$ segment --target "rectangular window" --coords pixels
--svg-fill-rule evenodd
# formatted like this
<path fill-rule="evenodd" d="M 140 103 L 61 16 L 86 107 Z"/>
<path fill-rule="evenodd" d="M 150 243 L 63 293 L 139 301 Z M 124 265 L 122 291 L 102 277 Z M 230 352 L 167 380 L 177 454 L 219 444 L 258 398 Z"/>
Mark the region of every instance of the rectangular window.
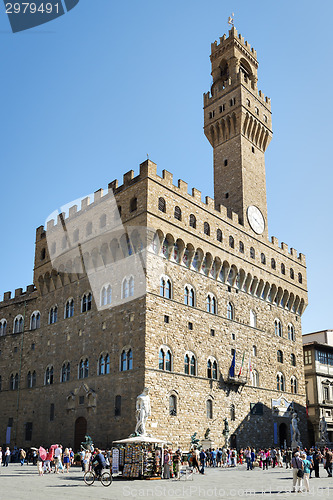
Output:
<path fill-rule="evenodd" d="M 327 364 L 327 353 L 323 351 L 317 351 L 317 360 L 322 364 Z"/>
<path fill-rule="evenodd" d="M 26 422 L 25 425 L 25 440 L 27 441 L 31 441 L 32 439 L 32 433 L 33 423 L 31 422 Z"/>
<path fill-rule="evenodd" d="M 333 353 L 329 352 L 331 353 L 327 353 L 327 360 L 329 365 L 333 366 Z"/>
<path fill-rule="evenodd" d="M 219 108 L 219 112 L 221 113 L 225 111 L 225 104 L 222 104 Z"/>
<path fill-rule="evenodd" d="M 329 400 L 329 388 L 326 386 L 324 386 L 323 389 L 323 399 L 325 400 Z"/>
<path fill-rule="evenodd" d="M 51 403 L 50 406 L 50 421 L 54 421 L 55 409 L 54 403 Z"/>
<path fill-rule="evenodd" d="M 312 364 L 312 352 L 310 351 L 304 351 L 304 363 L 305 365 L 309 365 Z"/>
<path fill-rule="evenodd" d="M 191 322 L 189 322 L 188 325 L 189 330 L 193 330 L 193 323 Z"/>
<path fill-rule="evenodd" d="M 84 396 L 79 396 L 79 404 L 82 405 L 84 404 Z"/>
<path fill-rule="evenodd" d="M 212 329 L 211 329 L 210 333 L 211 331 L 211 336 L 215 336 L 215 331 L 216 330 Z"/>
<path fill-rule="evenodd" d="M 31 345 L 31 350 L 35 350 L 35 345 L 33 342 Z"/>
<path fill-rule="evenodd" d="M 169 323 L 169 316 L 168 315 L 164 315 L 164 323 Z"/>

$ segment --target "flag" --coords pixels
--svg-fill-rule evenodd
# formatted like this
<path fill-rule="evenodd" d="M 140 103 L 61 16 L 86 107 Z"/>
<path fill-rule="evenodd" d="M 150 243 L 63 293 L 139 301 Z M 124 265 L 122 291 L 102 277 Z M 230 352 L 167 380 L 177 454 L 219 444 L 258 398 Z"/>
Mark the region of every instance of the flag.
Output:
<path fill-rule="evenodd" d="M 233 378 L 235 375 L 235 359 L 236 351 L 234 351 L 232 362 L 229 370 L 229 376 Z"/>
<path fill-rule="evenodd" d="M 243 354 L 241 366 L 238 374 L 238 377 L 240 377 L 242 372 L 244 361 L 245 355 L 245 351 Z"/>
<path fill-rule="evenodd" d="M 252 368 L 251 359 L 251 355 L 250 353 L 249 360 L 249 373 L 250 381 L 252 381 Z"/>

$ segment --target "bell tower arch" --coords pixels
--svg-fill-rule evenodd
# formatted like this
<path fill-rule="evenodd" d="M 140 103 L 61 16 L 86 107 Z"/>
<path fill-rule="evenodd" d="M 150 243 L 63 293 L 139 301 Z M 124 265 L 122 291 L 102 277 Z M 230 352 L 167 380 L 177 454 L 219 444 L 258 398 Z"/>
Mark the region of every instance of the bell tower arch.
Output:
<path fill-rule="evenodd" d="M 240 222 L 247 228 L 259 235 L 268 236 L 265 167 L 264 154 L 272 136 L 270 99 L 264 96 L 262 92 L 257 90 L 257 74 L 258 64 L 256 52 L 232 26 L 228 37 L 222 36 L 219 43 L 215 41 L 211 46 L 212 83 L 210 92 L 204 95 L 204 132 L 213 148 L 214 160 L 214 196 L 216 206 L 221 205 L 238 214 Z"/>

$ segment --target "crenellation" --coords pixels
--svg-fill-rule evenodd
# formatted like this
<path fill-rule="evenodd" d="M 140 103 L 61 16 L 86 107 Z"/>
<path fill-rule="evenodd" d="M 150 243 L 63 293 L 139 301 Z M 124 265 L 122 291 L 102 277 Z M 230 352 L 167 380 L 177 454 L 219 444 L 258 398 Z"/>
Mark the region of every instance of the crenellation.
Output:
<path fill-rule="evenodd" d="M 108 192 L 115 192 L 118 187 L 118 179 L 116 179 L 114 180 L 108 184 Z"/>
<path fill-rule="evenodd" d="M 164 169 L 162 172 L 162 178 L 165 182 L 166 185 L 171 186 L 173 185 L 173 174 L 168 171 Z"/>
<path fill-rule="evenodd" d="M 286 243 L 282 242 L 281 243 L 281 249 L 286 253 L 288 253 L 288 245 Z"/>
<path fill-rule="evenodd" d="M 297 251 L 293 248 L 291 246 L 290 251 L 291 256 L 294 256 L 292 257 L 297 258 Z"/>
<path fill-rule="evenodd" d="M 178 179 L 178 188 L 181 192 L 182 194 L 187 195 L 188 193 L 188 183 L 180 179 Z"/>
<path fill-rule="evenodd" d="M 206 204 L 208 209 L 214 210 L 215 208 L 215 204 L 214 199 L 210 198 L 212 197 L 206 196 L 205 199 L 205 204 Z"/>
<path fill-rule="evenodd" d="M 299 253 L 298 260 L 300 260 L 300 261 L 305 267 L 306 263 L 306 258 L 305 254 L 301 253 Z"/>
<path fill-rule="evenodd" d="M 94 192 L 94 203 L 95 203 L 99 201 L 100 201 L 103 196 L 103 189 L 101 188 L 99 189 L 98 190 Z"/>
<path fill-rule="evenodd" d="M 15 290 L 15 298 L 20 296 L 23 295 L 23 290 L 22 288 L 18 288 L 16 289 Z"/>
<path fill-rule="evenodd" d="M 78 206 L 76 205 L 74 205 L 70 207 L 69 210 L 69 218 L 74 216 L 77 212 Z"/>
<path fill-rule="evenodd" d="M 127 172 L 123 175 L 123 187 L 128 186 L 133 179 L 134 177 L 134 172 L 135 171 L 131 170 Z"/>
<path fill-rule="evenodd" d="M 271 242 L 273 245 L 278 247 L 279 246 L 279 242 L 277 237 L 273 236 L 271 236 Z"/>
<path fill-rule="evenodd" d="M 157 172 L 157 165 L 149 159 L 146 160 L 140 164 L 140 176 L 143 178 L 148 177 L 152 177 L 156 176 Z"/>
<path fill-rule="evenodd" d="M 90 197 L 88 196 L 83 199 L 82 198 L 81 205 L 81 210 L 85 210 L 90 204 Z"/>
<path fill-rule="evenodd" d="M 4 297 L 3 300 L 6 301 L 10 300 L 11 298 L 11 291 L 8 291 L 4 293 Z"/>
<path fill-rule="evenodd" d="M 201 202 L 202 201 L 201 197 L 202 195 L 201 191 L 195 188 L 192 188 L 192 197 L 194 197 L 194 199 Z"/>

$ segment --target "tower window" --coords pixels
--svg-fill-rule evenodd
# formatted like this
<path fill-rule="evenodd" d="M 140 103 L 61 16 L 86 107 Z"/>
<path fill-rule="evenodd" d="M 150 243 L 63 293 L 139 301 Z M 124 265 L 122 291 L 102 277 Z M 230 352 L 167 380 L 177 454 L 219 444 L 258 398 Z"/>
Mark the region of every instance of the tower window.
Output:
<path fill-rule="evenodd" d="M 298 281 L 301 285 L 302 283 L 302 274 L 300 273 L 298 273 Z"/>
<path fill-rule="evenodd" d="M 253 259 L 255 259 L 255 251 L 253 247 L 251 247 L 250 250 L 250 257 Z"/>
<path fill-rule="evenodd" d="M 229 197 L 229 193 L 225 193 L 225 198 L 228 199 Z"/>
<path fill-rule="evenodd" d="M 180 221 L 181 221 L 182 217 L 182 213 L 180 207 L 178 206 L 176 206 L 174 210 L 174 218 Z"/>
<path fill-rule="evenodd" d="M 293 279 L 294 279 L 294 271 L 291 267 L 290 269 L 290 278 Z"/>
<path fill-rule="evenodd" d="M 159 211 L 164 212 L 165 214 L 166 210 L 166 203 L 164 198 L 162 197 L 160 197 L 158 201 L 158 207 Z"/>
<path fill-rule="evenodd" d="M 217 229 L 217 241 L 222 242 L 223 237 L 221 229 Z"/>
<path fill-rule="evenodd" d="M 130 212 L 136 211 L 137 209 L 137 198 L 135 197 L 131 199 L 130 204 Z"/>
<path fill-rule="evenodd" d="M 255 153 L 255 149 L 252 145 L 252 153 L 254 154 Z"/>
<path fill-rule="evenodd" d="M 225 104 L 221 104 L 223 105 L 219 106 L 219 112 L 221 113 L 225 111 Z"/>
<path fill-rule="evenodd" d="M 284 276 L 285 274 L 285 266 L 282 262 L 281 267 L 281 272 Z"/>
<path fill-rule="evenodd" d="M 276 263 L 274 258 L 272 258 L 271 261 L 271 268 L 275 270 L 276 268 Z"/>
<path fill-rule="evenodd" d="M 210 234 L 210 226 L 208 222 L 205 222 L 204 225 L 204 234 L 209 236 Z"/>
<path fill-rule="evenodd" d="M 246 102 L 248 107 L 250 107 L 251 106 L 250 99 L 247 99 Z"/>
<path fill-rule="evenodd" d="M 244 244 L 241 240 L 239 243 L 239 249 L 240 253 L 244 253 Z"/>
<path fill-rule="evenodd" d="M 189 223 L 190 227 L 196 228 L 196 217 L 192 214 L 191 214 L 189 219 Z"/>
<path fill-rule="evenodd" d="M 164 315 L 164 323 L 167 323 L 168 325 L 169 321 L 169 316 L 168 315 Z"/>
<path fill-rule="evenodd" d="M 213 111 L 209 113 L 209 118 L 212 119 L 215 115 L 215 111 Z"/>
<path fill-rule="evenodd" d="M 255 112 L 258 116 L 259 114 L 259 108 L 257 107 L 255 107 Z"/>
<path fill-rule="evenodd" d="M 234 238 L 231 236 L 229 236 L 229 246 L 232 248 L 234 248 Z"/>
<path fill-rule="evenodd" d="M 267 115 L 264 114 L 263 117 L 264 115 L 264 120 L 266 124 L 268 122 L 268 118 Z"/>
<path fill-rule="evenodd" d="M 224 161 L 224 166 L 227 166 L 228 165 L 228 161 L 226 158 Z"/>
<path fill-rule="evenodd" d="M 236 102 L 236 98 L 234 96 L 231 100 L 230 98 L 230 107 L 234 106 Z"/>
<path fill-rule="evenodd" d="M 264 253 L 261 253 L 261 263 L 265 265 L 266 263 L 266 258 Z"/>

